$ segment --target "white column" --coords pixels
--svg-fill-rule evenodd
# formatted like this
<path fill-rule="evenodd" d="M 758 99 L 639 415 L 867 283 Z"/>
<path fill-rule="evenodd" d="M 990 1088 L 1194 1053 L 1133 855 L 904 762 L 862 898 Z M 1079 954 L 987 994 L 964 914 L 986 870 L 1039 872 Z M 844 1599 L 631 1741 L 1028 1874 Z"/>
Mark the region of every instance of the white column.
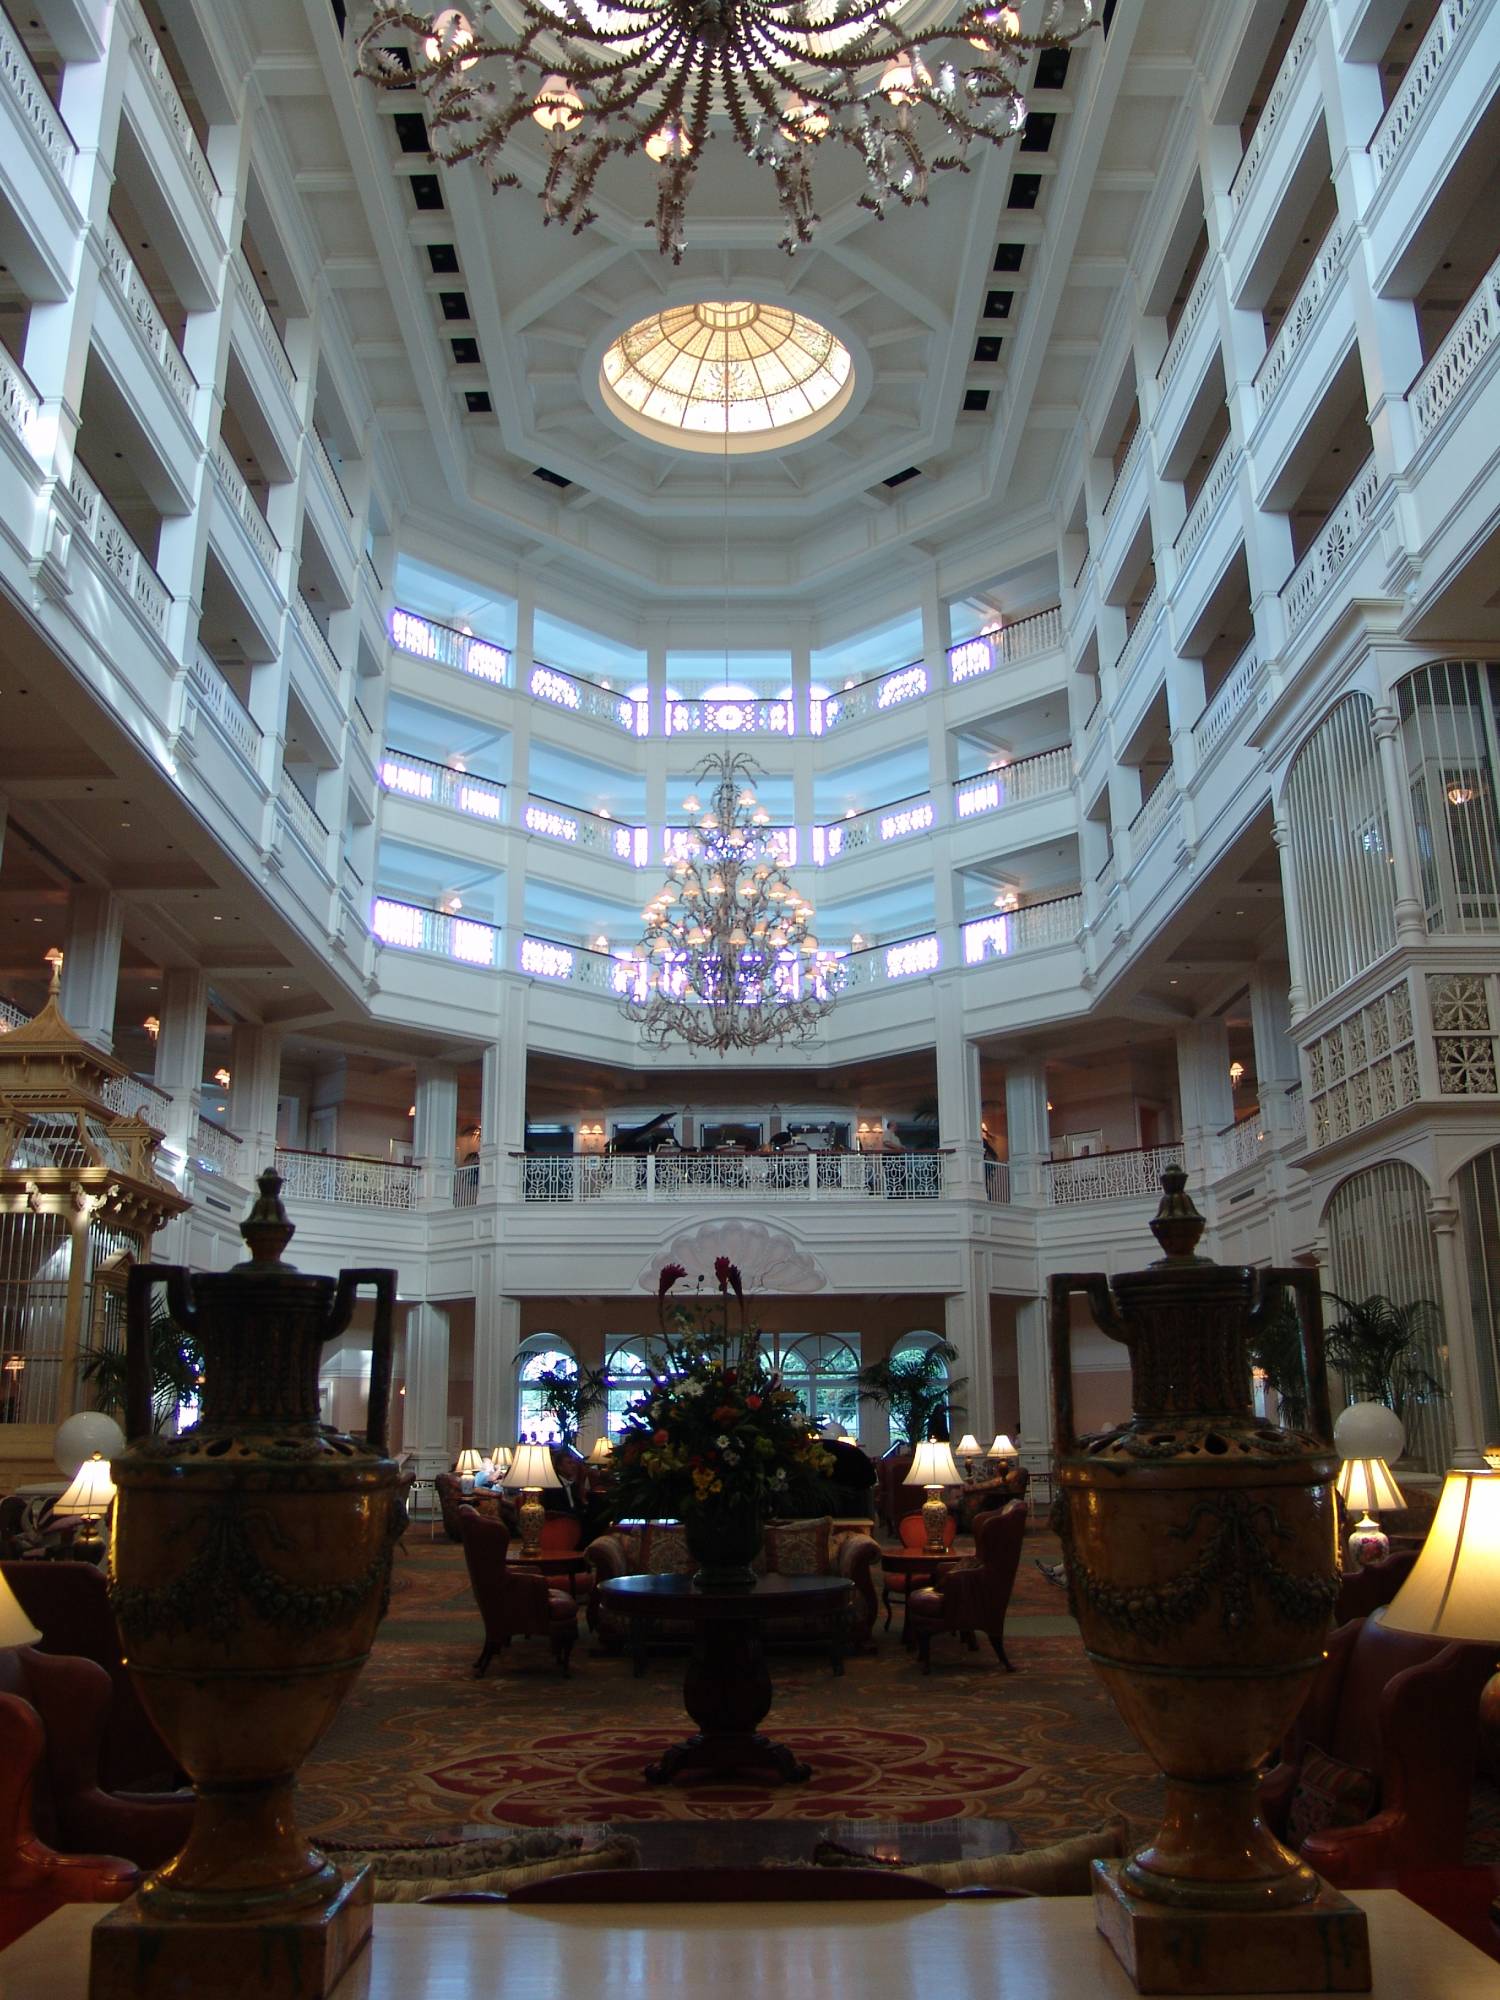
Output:
<path fill-rule="evenodd" d="M 169 968 L 165 974 L 154 1070 L 155 1081 L 171 1098 L 166 1144 L 186 1158 L 194 1151 L 198 1093 L 202 1082 L 206 1028 L 208 984 L 206 975 L 197 968 Z"/>
<path fill-rule="evenodd" d="M 112 1048 L 123 921 L 123 908 L 111 890 L 79 885 L 70 894 L 59 1010 L 78 1035 L 109 1052 Z"/>
<path fill-rule="evenodd" d="M 416 1067 L 413 1132 L 413 1159 L 420 1172 L 420 1198 L 424 1207 L 452 1207 L 457 1128 L 458 1090 L 457 1072 L 452 1064 L 419 1062 Z"/>
<path fill-rule="evenodd" d="M 407 1313 L 405 1340 L 405 1390 L 403 1420 L 403 1448 L 416 1454 L 415 1470 L 421 1478 L 449 1468 L 447 1433 L 449 1366 L 449 1326 L 446 1312 L 436 1304 L 423 1302 L 413 1305 Z"/>
<path fill-rule="evenodd" d="M 954 1156 L 945 1162 L 945 1197 L 960 1200 L 986 1200 L 981 1117 L 980 1060 L 978 1046 L 964 1037 L 962 992 L 957 974 L 942 976 L 934 983 L 939 1144 Z"/>
<path fill-rule="evenodd" d="M 1045 1198 L 1043 1164 L 1050 1154 L 1045 1066 L 1039 1062 L 1010 1064 L 1005 1079 L 1007 1142 L 1011 1202 L 1038 1204 Z"/>
<path fill-rule="evenodd" d="M 1283 918 L 1290 972 L 1288 995 L 1289 1020 L 1294 1025 L 1307 1010 L 1308 997 L 1301 927 L 1300 905 L 1289 825 L 1283 811 L 1273 816 L 1272 837 L 1278 851 L 1283 907 Z"/>
<path fill-rule="evenodd" d="M 1020 1445 L 1023 1463 L 1033 1470 L 1049 1470 L 1052 1446 L 1052 1413 L 1046 1301 L 1038 1299 L 1020 1303 L 1016 1315 Z"/>
<path fill-rule="evenodd" d="M 1221 1017 L 1192 1023 L 1177 1032 L 1177 1049 L 1184 1159 L 1188 1172 L 1212 1172 L 1216 1139 L 1233 1120 L 1233 1092 L 1228 1072 L 1230 1060 L 1227 1023 Z"/>
<path fill-rule="evenodd" d="M 1483 1455 L 1484 1423 L 1471 1299 L 1461 1248 L 1459 1206 L 1450 1198 L 1433 1199 L 1429 1212 L 1437 1254 L 1443 1323 L 1447 1334 L 1448 1381 L 1454 1430 L 1453 1468 L 1481 1471 L 1488 1469 Z"/>
<path fill-rule="evenodd" d="M 251 1023 L 234 1027 L 231 1038 L 229 1124 L 242 1143 L 242 1176 L 249 1182 L 274 1162 L 281 1061 L 281 1036 L 278 1031 Z"/>
<path fill-rule="evenodd" d="M 521 1178 L 517 1156 L 523 1151 L 525 1130 L 527 1030 L 531 989 L 528 982 L 507 979 L 500 993 L 496 1039 L 484 1052 L 482 1060 L 481 1105 L 480 1200 L 517 1197 Z"/>
<path fill-rule="evenodd" d="M 1394 910 L 1397 944 L 1425 944 L 1427 934 L 1419 872 L 1409 823 L 1406 784 L 1401 747 L 1398 742 L 1399 720 L 1394 710 L 1382 707 L 1373 711 L 1372 726 L 1376 742 L 1392 850 L 1396 893 Z"/>
<path fill-rule="evenodd" d="M 987 1255 L 981 1245 L 965 1244 L 960 1252 L 964 1289 L 945 1298 L 945 1336 L 959 1356 L 951 1365 L 954 1379 L 963 1378 L 963 1385 L 952 1401 L 953 1441 L 967 1429 L 985 1443 L 993 1434 L 994 1412 L 993 1365 Z"/>
<path fill-rule="evenodd" d="M 473 1442 L 482 1450 L 490 1450 L 495 1443 L 515 1444 L 517 1436 L 516 1358 L 520 1343 L 521 1300 L 500 1295 L 486 1282 L 479 1282 L 475 1299 L 473 1401 Z M 495 1259 L 481 1257 L 480 1279 L 493 1272 Z"/>
<path fill-rule="evenodd" d="M 1291 1035 L 1288 967 L 1275 964 L 1257 964 L 1251 974 L 1250 995 L 1258 1097 L 1263 1124 L 1273 1143 L 1294 1136 L 1287 1098 L 1300 1081 L 1297 1051 Z"/>

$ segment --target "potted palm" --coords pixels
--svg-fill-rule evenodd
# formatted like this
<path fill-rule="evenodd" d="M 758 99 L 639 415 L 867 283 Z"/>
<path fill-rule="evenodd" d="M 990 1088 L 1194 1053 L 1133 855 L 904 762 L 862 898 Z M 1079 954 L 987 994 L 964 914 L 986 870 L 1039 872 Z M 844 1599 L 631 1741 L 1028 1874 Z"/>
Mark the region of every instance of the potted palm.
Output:
<path fill-rule="evenodd" d="M 893 1438 L 892 1452 L 911 1447 L 941 1430 L 946 1437 L 950 1404 L 955 1392 L 965 1387 L 966 1378 L 951 1379 L 947 1369 L 957 1357 L 957 1349 L 947 1342 L 937 1342 L 925 1348 L 906 1348 L 862 1368 L 856 1378 L 858 1397 L 888 1411 Z"/>

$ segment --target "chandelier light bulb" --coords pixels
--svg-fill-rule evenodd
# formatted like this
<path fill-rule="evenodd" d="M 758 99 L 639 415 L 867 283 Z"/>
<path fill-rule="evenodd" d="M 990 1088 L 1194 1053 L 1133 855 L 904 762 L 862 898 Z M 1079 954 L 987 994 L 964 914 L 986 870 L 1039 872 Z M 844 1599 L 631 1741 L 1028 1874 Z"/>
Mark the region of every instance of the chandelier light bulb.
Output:
<path fill-rule="evenodd" d="M 567 134 L 581 126 L 583 115 L 583 101 L 565 76 L 554 74 L 545 78 L 536 95 L 532 116 L 536 123 L 550 134 Z"/>
<path fill-rule="evenodd" d="M 701 811 L 701 802 L 695 794 L 691 794 L 682 801 L 682 808 L 685 812 L 696 815 Z"/>
<path fill-rule="evenodd" d="M 423 53 L 428 66 L 440 64 L 445 58 L 463 48 L 472 46 L 475 39 L 472 24 L 458 8 L 446 8 L 433 15 L 431 22 L 431 31 L 423 41 Z M 459 69 L 466 71 L 474 67 L 479 57 L 471 56 L 459 62 Z"/>
<path fill-rule="evenodd" d="M 879 90 L 893 106 L 906 107 L 919 102 L 921 91 L 931 85 L 931 77 L 922 62 L 909 51 L 904 51 L 890 63 L 880 78 Z"/>
<path fill-rule="evenodd" d="M 831 123 L 828 112 L 819 105 L 810 102 L 796 93 L 790 93 L 786 99 L 779 128 L 785 138 L 794 143 L 810 142 L 815 144 L 827 136 Z"/>
<path fill-rule="evenodd" d="M 644 142 L 644 150 L 652 161 L 659 164 L 669 158 L 685 159 L 694 149 L 694 144 L 690 136 L 680 125 L 668 122 L 649 135 Z"/>

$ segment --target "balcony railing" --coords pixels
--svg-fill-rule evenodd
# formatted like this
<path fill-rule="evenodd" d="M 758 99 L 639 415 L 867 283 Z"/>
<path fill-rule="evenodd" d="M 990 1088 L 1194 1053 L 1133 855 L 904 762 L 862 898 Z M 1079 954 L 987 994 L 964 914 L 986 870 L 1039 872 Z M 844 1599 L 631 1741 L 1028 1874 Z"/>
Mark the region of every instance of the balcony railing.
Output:
<path fill-rule="evenodd" d="M 1308 0 L 1301 19 L 1284 56 L 1253 133 L 1230 185 L 1230 201 L 1236 211 L 1242 208 L 1256 180 L 1273 135 L 1284 115 L 1298 75 L 1314 46 L 1317 22 L 1324 10 Z"/>
<path fill-rule="evenodd" d="M 797 866 L 798 836 L 796 826 L 767 824 L 759 828 L 756 835 L 765 857 L 788 869 Z M 668 865 L 692 852 L 695 836 L 692 828 L 683 826 L 669 826 L 663 829 L 662 854 L 663 862 Z M 644 865 L 649 838 L 647 829 L 632 829 L 638 842 L 639 865 Z M 814 847 L 818 831 L 814 828 Z"/>
<path fill-rule="evenodd" d="M 1008 1162 L 986 1159 L 984 1163 L 984 1176 L 987 1199 L 993 1204 L 1008 1205 L 1011 1197 L 1010 1171 Z"/>
<path fill-rule="evenodd" d="M 958 823 L 1069 790 L 1072 779 L 1072 750 L 1060 747 L 1025 758 L 975 777 L 957 781 L 953 788 L 953 816 Z"/>
<path fill-rule="evenodd" d="M 392 1210 L 410 1210 L 415 1207 L 419 1170 L 407 1164 L 358 1157 L 316 1153 L 278 1148 L 274 1164 L 283 1181 L 282 1195 L 286 1198 Z"/>
<path fill-rule="evenodd" d="M 1418 440 L 1428 438 L 1486 358 L 1500 343 L 1500 259 L 1490 268 L 1470 302 L 1413 387 L 1410 397 Z"/>
<path fill-rule="evenodd" d="M 79 509 L 85 534 L 97 551 L 104 567 L 157 633 L 165 637 L 171 600 L 164 584 L 79 462 L 75 460 L 69 483 L 71 494 Z"/>
<path fill-rule="evenodd" d="M 1043 1164 L 1043 1183 L 1047 1199 L 1054 1207 L 1121 1199 L 1160 1199 L 1162 1174 L 1167 1168 L 1183 1165 L 1181 1144 L 1103 1153 L 1070 1160 L 1052 1160 Z"/>
<path fill-rule="evenodd" d="M 527 832 L 574 847 L 611 856 L 633 865 L 644 865 L 648 857 L 649 839 L 647 831 L 584 809 L 562 804 L 538 794 L 529 795 L 521 815 L 521 823 Z"/>
<path fill-rule="evenodd" d="M 456 1168 L 453 1178 L 453 1207 L 458 1208 L 474 1207 L 478 1204 L 480 1170 L 478 1162 Z"/>
<path fill-rule="evenodd" d="M 1337 217 L 1328 231 L 1299 292 L 1286 313 L 1274 339 L 1256 373 L 1255 384 L 1259 407 L 1263 412 L 1274 397 L 1292 362 L 1319 316 L 1322 305 L 1334 289 L 1341 269 L 1346 238 L 1342 220 Z"/>
<path fill-rule="evenodd" d="M 1117 498 L 1125 487 L 1144 446 L 1147 434 L 1145 425 L 1139 422 L 1131 437 L 1103 506 L 1101 518 L 1107 522 Z"/>
<path fill-rule="evenodd" d="M 1377 463 L 1373 452 L 1330 514 L 1298 568 L 1280 592 L 1288 635 L 1295 634 L 1326 597 L 1332 584 L 1361 543 L 1382 490 Z"/>
<path fill-rule="evenodd" d="M 132 36 L 140 50 L 143 65 L 191 173 L 210 208 L 218 201 L 221 191 L 200 145 L 154 35 L 137 0 L 130 0 L 128 11 Z"/>
<path fill-rule="evenodd" d="M 327 862 L 328 828 L 289 775 L 283 773 L 278 798 L 279 810 L 289 827 L 320 866 Z"/>
<path fill-rule="evenodd" d="M 816 736 L 890 710 L 926 695 L 929 691 L 929 677 L 924 663 L 916 662 L 904 667 L 872 677 L 826 697 L 813 697 L 810 702 L 809 729 Z"/>
<path fill-rule="evenodd" d="M 930 831 L 936 822 L 936 809 L 929 793 L 921 793 L 813 829 L 813 857 L 816 864 L 830 863 L 850 854 L 875 848 Z"/>
<path fill-rule="evenodd" d="M 199 647 L 190 662 L 190 677 L 197 701 L 232 747 L 254 771 L 257 767 L 263 738 L 261 729 L 244 708 L 217 664 Z"/>
<path fill-rule="evenodd" d="M 517 969 L 528 976 L 578 986 L 591 991 L 644 997 L 646 989 L 645 967 L 631 955 L 620 957 L 593 949 L 528 935 L 521 938 L 517 958 Z"/>
<path fill-rule="evenodd" d="M 995 632 L 983 634 L 951 646 L 947 654 L 950 685 L 956 686 L 1009 664 L 1013 664 L 1058 647 L 1062 644 L 1061 607 L 1052 607 L 1007 625 Z"/>
<path fill-rule="evenodd" d="M 624 695 L 584 677 L 569 673 L 542 662 L 535 662 L 528 680 L 528 690 L 533 698 L 574 714 L 601 721 L 633 735 L 646 737 L 649 727 L 647 702 Z"/>
<path fill-rule="evenodd" d="M 1095 878 L 1096 890 L 1101 901 L 1107 900 L 1117 887 L 1117 864 L 1115 855 L 1111 853 L 1097 872 Z"/>
<path fill-rule="evenodd" d="M 136 266 L 114 226 L 106 221 L 102 231 L 103 263 L 106 270 L 139 334 L 154 367 L 168 389 L 185 410 L 190 410 L 197 385 Z"/>
<path fill-rule="evenodd" d="M 315 461 L 348 520 L 353 522 L 354 510 L 328 448 L 316 428 L 310 428 L 308 434 Z"/>
<path fill-rule="evenodd" d="M 1205 536 L 1223 499 L 1233 483 L 1240 456 L 1232 440 L 1226 440 L 1174 542 L 1179 572 L 1184 568 Z"/>
<path fill-rule="evenodd" d="M 293 612 L 298 628 L 315 660 L 333 687 L 337 689 L 343 670 L 330 641 L 318 622 L 315 614 L 299 589 L 293 595 Z"/>
<path fill-rule="evenodd" d="M 940 939 L 935 931 L 916 935 L 847 953 L 840 961 L 843 971 L 843 992 L 851 992 L 931 974 L 939 969 L 942 959 Z"/>
<path fill-rule="evenodd" d="M 1226 1128 L 1220 1134 L 1220 1175 L 1228 1175 L 1258 1161 L 1264 1153 L 1267 1135 L 1260 1114 L 1256 1111 Z"/>
<path fill-rule="evenodd" d="M 698 699 L 669 699 L 665 706 L 665 728 L 668 735 L 697 734 L 750 734 L 789 736 L 795 734 L 795 707 L 791 697 L 770 697 Z"/>
<path fill-rule="evenodd" d="M 0 11 L 0 85 L 13 101 L 60 178 L 66 183 L 76 154 L 76 145 L 41 82 L 23 45 L 14 33 L 4 13 Z"/>
<path fill-rule="evenodd" d="M 1215 261 L 1212 256 L 1206 256 L 1158 368 L 1157 381 L 1160 388 L 1164 389 L 1173 376 L 1212 289 Z"/>
<path fill-rule="evenodd" d="M 101 1099 L 121 1117 L 140 1116 L 159 1129 L 165 1129 L 172 1106 L 171 1096 L 150 1080 L 132 1075 L 107 1079 L 100 1091 Z"/>
<path fill-rule="evenodd" d="M 1136 864 L 1161 833 L 1177 810 L 1181 796 L 1172 772 L 1168 769 L 1131 823 L 1132 859 Z"/>
<path fill-rule="evenodd" d="M 969 965 L 1055 945 L 1075 943 L 1084 920 L 1082 895 L 1075 893 L 977 919 L 961 926 L 964 962 Z"/>
<path fill-rule="evenodd" d="M 1145 655 L 1156 626 L 1160 607 L 1157 591 L 1154 587 L 1142 606 L 1114 664 L 1117 697 L 1124 691 Z"/>
<path fill-rule="evenodd" d="M 496 968 L 500 965 L 500 929 L 488 923 L 377 895 L 373 905 L 370 928 L 382 945 L 439 956 L 472 966 Z"/>
<path fill-rule="evenodd" d="M 264 353 L 273 371 L 289 398 L 294 397 L 297 381 L 295 369 L 272 319 L 244 254 L 241 250 L 236 252 L 231 262 L 238 291 L 247 312 L 259 335 Z"/>
<path fill-rule="evenodd" d="M 13 1003 L 0 999 L 0 1034 L 8 1033 L 15 1028 L 25 1026 L 33 1017 L 22 1010 Z"/>
<path fill-rule="evenodd" d="M 1194 724 L 1192 733 L 1196 757 L 1201 765 L 1213 752 L 1250 699 L 1259 669 L 1259 662 L 1255 644 L 1252 640 Z"/>
<path fill-rule="evenodd" d="M 237 1181 L 242 1175 L 243 1146 L 240 1137 L 199 1112 L 195 1122 L 193 1144 L 192 1163 L 198 1170 Z"/>
<path fill-rule="evenodd" d="M 399 796 L 441 806 L 498 824 L 503 817 L 506 787 L 497 781 L 473 775 L 388 747 L 379 768 L 380 785 Z"/>
<path fill-rule="evenodd" d="M 948 1155 L 939 1153 L 843 1154 L 781 1151 L 761 1154 L 652 1153 L 643 1155 L 519 1156 L 522 1198 L 525 1202 L 551 1205 L 586 1202 L 759 1202 L 860 1199 L 937 1200 L 945 1193 Z"/>
<path fill-rule="evenodd" d="M 390 613 L 389 634 L 393 647 L 414 657 L 448 666 L 495 685 L 508 683 L 511 654 L 505 647 L 424 618 L 412 612 L 397 608 Z"/>
<path fill-rule="evenodd" d="M 212 449 L 212 458 L 218 480 L 228 504 L 240 520 L 257 555 L 274 581 L 276 563 L 280 549 L 267 521 L 235 466 L 223 441 L 218 439 Z"/>
<path fill-rule="evenodd" d="M 0 418 L 27 448 L 31 449 L 30 431 L 40 407 L 40 398 L 23 371 L 4 348 L 0 346 Z"/>
<path fill-rule="evenodd" d="M 1377 185 L 1389 173 L 1421 116 L 1469 23 L 1488 13 L 1487 0 L 1440 0 L 1437 13 L 1397 92 L 1373 136 L 1368 149 L 1373 162 Z"/>

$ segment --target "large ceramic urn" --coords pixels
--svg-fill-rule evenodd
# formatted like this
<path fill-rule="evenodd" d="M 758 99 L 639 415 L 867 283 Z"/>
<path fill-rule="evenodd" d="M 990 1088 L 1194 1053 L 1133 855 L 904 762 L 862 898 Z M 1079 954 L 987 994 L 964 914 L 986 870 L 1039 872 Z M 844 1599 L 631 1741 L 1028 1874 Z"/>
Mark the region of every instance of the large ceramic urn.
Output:
<path fill-rule="evenodd" d="M 401 1524 L 396 1465 L 385 1453 L 395 1272 L 345 1270 L 336 1278 L 303 1274 L 280 1259 L 293 1231 L 279 1200 L 280 1178 L 268 1172 L 242 1232 L 251 1257 L 225 1273 L 205 1275 L 174 1267 L 137 1266 L 130 1279 L 127 1353 L 130 1448 L 117 1460 L 113 1600 L 128 1666 L 151 1717 L 194 1785 L 197 1808 L 182 1853 L 146 1878 L 139 1892 L 140 1916 L 147 1920 L 268 1921 L 325 1908 L 342 1894 L 344 1879 L 296 1830 L 292 1795 L 295 1772 L 329 1725 L 367 1657 L 387 1602 L 393 1542 Z M 202 1413 L 198 1424 L 174 1438 L 151 1435 L 149 1365 L 151 1291 L 165 1283 L 170 1310 L 205 1356 Z M 361 1284 L 377 1295 L 366 1435 L 344 1435 L 319 1422 L 318 1372 L 322 1346 L 347 1327 Z"/>
<path fill-rule="evenodd" d="M 1117 1276 L 1060 1274 L 1052 1279 L 1051 1334 L 1058 1491 L 1055 1516 L 1063 1539 L 1071 1597 L 1088 1652 L 1126 1723 L 1166 1775 L 1166 1809 L 1161 1828 L 1120 1868 L 1118 1888 L 1131 1898 L 1180 1911 L 1273 1912 L 1313 1903 L 1323 1889 L 1316 1874 L 1274 1836 L 1258 1816 L 1258 1774 L 1294 1719 L 1316 1673 L 1337 1588 L 1335 1473 L 1316 1277 L 1310 1272 L 1221 1266 L 1194 1254 L 1204 1224 L 1187 1195 L 1180 1167 L 1162 1175 L 1165 1196 L 1151 1228 L 1166 1255 L 1151 1267 Z M 1070 1297 L 1083 1291 L 1101 1331 L 1125 1345 L 1131 1366 L 1133 1414 L 1127 1422 L 1093 1435 L 1075 1435 L 1070 1376 Z M 1310 1431 L 1288 1430 L 1255 1415 L 1249 1347 L 1257 1324 L 1285 1288 L 1297 1297 L 1309 1393 Z"/>

